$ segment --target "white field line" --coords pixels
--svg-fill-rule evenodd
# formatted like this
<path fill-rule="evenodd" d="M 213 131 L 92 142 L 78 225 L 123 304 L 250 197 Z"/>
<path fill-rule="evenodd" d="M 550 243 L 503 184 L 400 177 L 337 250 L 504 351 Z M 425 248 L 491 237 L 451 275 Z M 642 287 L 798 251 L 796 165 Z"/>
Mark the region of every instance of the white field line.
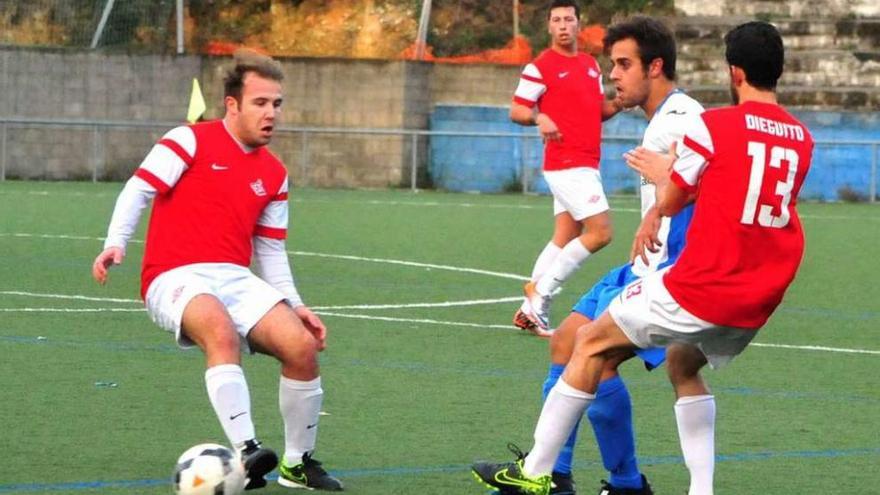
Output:
<path fill-rule="evenodd" d="M 523 296 L 512 296 L 503 298 L 423 303 L 384 304 L 370 305 L 366 304 L 358 305 L 346 305 L 316 306 L 310 307 L 314 310 L 368 309 L 397 309 L 420 308 L 453 307 L 469 306 L 521 301 Z M 130 303 L 142 304 L 142 300 L 134 299 L 106 298 L 77 295 L 38 293 L 19 291 L 0 291 L 0 295 L 7 295 L 37 298 L 45 298 L 71 300 L 78 300 L 99 302 Z"/>
<path fill-rule="evenodd" d="M 387 259 L 295 251 L 288 251 L 289 254 L 381 263 L 472 273 L 519 280 L 528 280 L 520 275 L 476 269 Z M 392 305 L 350 305 L 315 307 L 316 310 L 337 309 L 390 309 L 440 307 L 450 307 L 518 301 L 520 296 L 487 300 L 460 301 L 436 303 L 416 303 Z M 421 323 L 488 328 L 512 328 L 508 325 L 492 325 L 424 319 L 410 319 L 322 312 L 327 316 L 388 321 Z M 879 355 L 880 351 L 812 346 L 804 346 L 777 344 L 752 343 L 755 347 L 776 348 L 828 352 Z M 100 308 L 0 308 L 0 312 L 138 312 L 144 309 Z M 137 300 L 87 297 L 89 296 L 29 293 L 18 291 L 0 291 L 0 294 L 110 302 L 141 302 Z M 78 236 L 19 233 L 0 233 L 0 236 L 84 240 L 104 240 L 99 238 Z M 143 242 L 135 239 L 129 242 Z"/>
<path fill-rule="evenodd" d="M 378 258 L 362 257 L 350 255 L 341 255 L 317 253 L 298 251 L 288 251 L 288 254 L 303 256 L 323 257 L 356 261 L 361 261 L 392 264 L 399 265 L 416 267 L 478 274 L 521 281 L 528 281 L 528 277 L 521 275 L 470 268 L 466 268 L 447 265 L 432 264 L 399 260 Z"/>
<path fill-rule="evenodd" d="M 43 234 L 21 233 L 0 233 L 0 237 L 29 238 L 52 239 L 77 240 L 92 241 L 103 241 L 106 239 L 102 237 L 77 236 L 73 235 L 53 234 Z M 133 239 L 128 242 L 130 243 L 142 243 L 145 241 Z"/>
<path fill-rule="evenodd" d="M 499 278 L 511 279 L 519 281 L 527 281 L 529 277 L 516 274 L 453 266 L 398 260 L 323 253 L 319 253 L 300 251 L 287 251 L 288 254 L 337 259 L 392 264 L 422 268 L 426 268 L 491 276 Z M 103 238 L 80 236 L 40 234 L 19 233 L 0 233 L 0 237 L 59 239 L 98 241 L 103 241 Z M 130 240 L 129 243 L 143 243 L 143 240 Z"/>
<path fill-rule="evenodd" d="M 515 328 L 512 324 L 506 325 L 459 322 L 429 319 L 396 318 L 392 317 L 375 316 L 356 314 L 351 314 L 337 313 L 322 311 L 316 311 L 317 314 L 324 316 L 381 321 L 408 323 L 419 323 L 450 326 L 457 326 L 479 328 L 487 328 L 513 330 Z"/>
<path fill-rule="evenodd" d="M 880 355 L 880 351 L 873 350 L 857 349 L 839 348 L 820 346 L 802 346 L 782 344 L 754 343 L 750 343 L 751 346 L 771 348 L 790 349 L 812 351 L 830 352 L 841 353 L 859 354 Z"/>
<path fill-rule="evenodd" d="M 487 324 L 430 319 L 402 318 L 330 312 L 325 309 L 392 309 L 410 307 L 436 307 L 441 304 L 448 307 L 460 305 L 487 304 L 520 300 L 520 296 L 509 298 L 441 303 L 427 303 L 421 304 L 364 306 L 356 308 L 349 306 L 314 308 L 319 315 L 345 318 L 406 323 L 419 323 L 436 325 L 481 328 L 503 329 L 512 330 L 513 325 Z M 0 312 L 9 313 L 90 313 L 113 312 L 145 312 L 144 308 L 0 308 Z M 823 352 L 855 354 L 880 355 L 880 350 L 855 349 L 805 345 L 772 344 L 766 343 L 753 343 L 749 345 L 758 347 Z"/>
<path fill-rule="evenodd" d="M 146 308 L 0 308 L 0 312 L 9 313 L 92 313 L 115 312 L 145 312 Z"/>
<path fill-rule="evenodd" d="M 8 295 L 41 298 L 63 299 L 70 300 L 79 300 L 101 302 L 128 303 L 142 303 L 142 301 L 138 299 L 129 299 L 111 298 L 95 297 L 79 295 L 52 294 L 42 293 L 36 293 L 21 291 L 0 291 L 0 295 Z"/>
<path fill-rule="evenodd" d="M 434 303 L 418 303 L 396 304 L 366 305 L 349 305 L 327 306 L 312 306 L 311 309 L 316 310 L 368 309 L 394 309 L 427 308 L 455 307 L 514 302 L 522 301 L 523 296 L 508 297 L 493 299 L 485 299 L 461 301 L 450 301 Z"/>

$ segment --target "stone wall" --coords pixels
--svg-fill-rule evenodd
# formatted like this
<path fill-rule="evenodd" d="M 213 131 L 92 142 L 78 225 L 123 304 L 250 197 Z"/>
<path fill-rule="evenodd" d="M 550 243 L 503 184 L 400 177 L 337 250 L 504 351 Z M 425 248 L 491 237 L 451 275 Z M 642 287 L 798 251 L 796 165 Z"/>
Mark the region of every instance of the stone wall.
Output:
<path fill-rule="evenodd" d="M 78 51 L 0 48 L 0 118 L 25 118 L 50 120 L 130 122 L 129 126 L 58 125 L 0 124 L 0 170 L 9 178 L 48 179 L 123 179 L 129 176 L 155 140 L 170 127 L 184 120 L 193 77 L 199 78 L 209 105 L 208 118 L 222 116 L 222 79 L 230 57 L 160 56 Z M 438 104 L 508 106 L 521 68 L 490 65 L 458 65 L 395 61 L 337 59 L 280 59 L 286 74 L 283 125 L 290 127 L 428 130 L 430 114 Z M 802 108 L 875 111 L 880 105 L 880 19 L 776 20 L 790 48 L 779 95 L 784 103 Z M 281 128 L 271 147 L 287 164 L 295 185 L 347 187 L 395 187 L 409 185 L 414 145 L 419 185 L 430 185 L 427 162 L 430 140 L 421 136 L 413 145 L 412 136 L 318 132 L 304 134 Z M 674 21 L 680 52 L 679 72 L 681 85 L 709 106 L 729 101 L 721 38 L 729 28 L 749 17 L 690 17 Z"/>

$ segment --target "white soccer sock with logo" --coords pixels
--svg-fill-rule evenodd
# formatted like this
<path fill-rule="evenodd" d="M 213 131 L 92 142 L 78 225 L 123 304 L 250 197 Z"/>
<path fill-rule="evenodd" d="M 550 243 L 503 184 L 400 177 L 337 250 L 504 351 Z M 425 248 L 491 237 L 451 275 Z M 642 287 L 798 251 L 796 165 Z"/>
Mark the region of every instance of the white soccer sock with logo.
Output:
<path fill-rule="evenodd" d="M 320 377 L 307 381 L 301 381 L 281 376 L 279 387 L 279 402 L 281 414 L 285 425 L 285 459 L 289 465 L 301 464 L 303 453 L 310 453 L 315 449 L 319 416 L 321 410 L 323 395 Z"/>
<path fill-rule="evenodd" d="M 547 271 L 557 256 L 561 253 L 562 248 L 550 241 L 543 249 L 536 260 L 531 275 L 531 280 L 536 281 L 540 279 L 543 274 Z"/>
<path fill-rule="evenodd" d="M 246 441 L 255 438 L 255 431 L 251 415 L 251 405 L 249 391 L 242 368 L 235 364 L 224 364 L 208 368 L 205 373 L 205 382 L 209 398 L 224 431 L 233 447 L 238 448 Z"/>
<path fill-rule="evenodd" d="M 538 293 L 545 296 L 552 295 L 572 274 L 578 270 L 583 262 L 589 257 L 591 253 L 581 242 L 578 237 L 564 246 L 561 251 L 555 258 L 547 270 L 538 280 L 536 284 L 536 289 Z"/>
<path fill-rule="evenodd" d="M 589 405 L 595 398 L 595 394 L 591 394 L 572 387 L 560 378 L 549 393 L 545 402 L 534 433 L 535 444 L 525 460 L 523 470 L 525 474 L 532 477 L 541 475 L 550 474 L 558 456 L 567 439 Z"/>
<path fill-rule="evenodd" d="M 710 395 L 680 397 L 674 406 L 682 452 L 687 467 L 690 473 L 690 487 L 687 495 L 712 495 L 715 457 L 714 435 L 715 417 L 716 410 L 714 396 Z"/>

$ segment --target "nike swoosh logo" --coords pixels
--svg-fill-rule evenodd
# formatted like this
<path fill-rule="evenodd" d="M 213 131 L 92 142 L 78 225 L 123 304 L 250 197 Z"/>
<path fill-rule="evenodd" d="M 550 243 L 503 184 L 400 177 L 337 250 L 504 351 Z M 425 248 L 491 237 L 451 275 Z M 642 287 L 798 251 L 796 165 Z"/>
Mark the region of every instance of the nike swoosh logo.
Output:
<path fill-rule="evenodd" d="M 671 111 L 667 112 L 667 115 L 685 115 L 688 113 L 684 111 L 673 110 L 669 110 Z"/>
<path fill-rule="evenodd" d="M 496 481 L 507 485 L 526 488 L 540 488 L 540 485 L 525 479 L 519 478 L 515 478 L 508 475 L 506 470 L 496 473 L 495 478 Z"/>
<path fill-rule="evenodd" d="M 306 429 L 311 429 L 317 426 L 317 423 L 309 425 L 307 425 Z"/>
<path fill-rule="evenodd" d="M 225 166 L 221 166 L 216 164 L 212 164 L 211 166 L 212 170 L 222 171 L 223 170 L 228 170 L 229 167 Z"/>
<path fill-rule="evenodd" d="M 565 78 L 570 73 L 568 72 L 563 72 L 559 73 L 559 78 Z"/>
<path fill-rule="evenodd" d="M 230 416 L 230 420 L 234 420 L 239 417 L 243 415 L 247 414 L 246 410 L 245 412 L 243 412 L 233 415 Z"/>

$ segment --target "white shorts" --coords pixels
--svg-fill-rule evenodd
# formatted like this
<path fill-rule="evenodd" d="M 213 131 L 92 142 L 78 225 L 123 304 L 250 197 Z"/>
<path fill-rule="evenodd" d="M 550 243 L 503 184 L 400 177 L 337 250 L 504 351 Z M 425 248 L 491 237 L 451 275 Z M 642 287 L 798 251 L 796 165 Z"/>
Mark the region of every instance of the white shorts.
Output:
<path fill-rule="evenodd" d="M 608 310 L 611 317 L 633 343 L 640 348 L 665 347 L 673 343 L 683 343 L 692 345 L 700 349 L 712 368 L 718 368 L 726 364 L 743 351 L 757 333 L 758 330 L 719 326 L 699 318 L 680 306 L 669 293 L 663 282 L 663 277 L 668 268 L 647 275 L 647 276 L 628 285 L 611 303 Z"/>
<path fill-rule="evenodd" d="M 554 197 L 554 216 L 567 211 L 577 222 L 609 210 L 607 199 L 602 185 L 600 172 L 596 168 L 586 167 L 575 168 L 555 171 L 544 171 L 543 175 Z"/>
<path fill-rule="evenodd" d="M 152 320 L 163 329 L 175 334 L 178 345 L 185 348 L 195 346 L 193 342 L 181 333 L 181 323 L 184 310 L 189 302 L 197 295 L 208 294 L 215 296 L 226 308 L 240 336 L 245 339 L 250 331 L 265 314 L 280 301 L 284 300 L 282 293 L 252 273 L 248 268 L 228 263 L 197 263 L 176 268 L 163 273 L 152 281 L 147 291 L 145 299 L 147 311 Z"/>

